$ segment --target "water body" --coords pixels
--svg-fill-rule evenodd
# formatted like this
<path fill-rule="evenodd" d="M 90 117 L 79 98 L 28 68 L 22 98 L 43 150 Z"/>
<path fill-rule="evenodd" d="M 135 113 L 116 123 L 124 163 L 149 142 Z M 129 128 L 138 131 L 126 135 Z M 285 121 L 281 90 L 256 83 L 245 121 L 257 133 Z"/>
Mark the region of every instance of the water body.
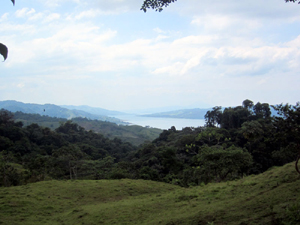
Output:
<path fill-rule="evenodd" d="M 122 115 L 118 116 L 113 116 L 120 119 L 133 125 L 139 125 L 145 127 L 147 126 L 155 128 L 166 129 L 170 129 L 173 125 L 178 130 L 182 130 L 182 128 L 189 127 L 195 127 L 204 126 L 206 120 L 202 119 L 190 119 L 170 118 L 149 117 L 144 117 L 136 115 Z"/>

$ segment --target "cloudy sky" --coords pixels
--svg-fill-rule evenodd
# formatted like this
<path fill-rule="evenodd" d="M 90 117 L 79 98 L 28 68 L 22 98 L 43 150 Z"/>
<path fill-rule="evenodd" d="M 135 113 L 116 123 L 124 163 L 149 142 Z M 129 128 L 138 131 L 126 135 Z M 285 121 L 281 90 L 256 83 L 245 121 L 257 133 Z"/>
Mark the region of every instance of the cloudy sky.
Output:
<path fill-rule="evenodd" d="M 279 0 L 246 0 L 242 1 L 230 0 L 205 1 L 201 0 L 178 0 L 160 13 L 150 10 L 146 13 L 140 11 L 143 0 L 16 0 L 15 6 L 8 0 L 2 0 L 0 11 L 0 41 L 9 47 L 9 58 L 4 62 L 0 62 L 0 100 L 15 100 L 28 103 L 68 105 L 86 105 L 114 110 L 125 110 L 175 106 L 187 108 L 205 108 L 209 106 L 238 106 L 246 99 L 274 104 L 283 102 L 293 104 L 300 100 L 300 5 Z"/>

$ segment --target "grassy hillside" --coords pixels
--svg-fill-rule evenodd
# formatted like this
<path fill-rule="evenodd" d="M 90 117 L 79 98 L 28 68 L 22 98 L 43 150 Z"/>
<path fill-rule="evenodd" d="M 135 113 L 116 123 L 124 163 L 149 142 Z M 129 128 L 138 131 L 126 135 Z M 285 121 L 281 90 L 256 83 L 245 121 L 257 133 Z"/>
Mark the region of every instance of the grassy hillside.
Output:
<path fill-rule="evenodd" d="M 79 224 L 187 224 L 228 224 L 232 225 L 251 224 L 299 224 L 300 220 L 299 212 L 300 208 L 300 180 L 292 163 L 279 168 L 274 168 L 260 175 L 247 177 L 243 179 L 231 182 L 210 184 L 192 188 L 184 188 L 169 184 L 139 180 L 130 180 L 66 181 L 47 181 L 9 188 L 0 187 L 0 224 L 31 224 L 68 224 L 72 225 Z"/>

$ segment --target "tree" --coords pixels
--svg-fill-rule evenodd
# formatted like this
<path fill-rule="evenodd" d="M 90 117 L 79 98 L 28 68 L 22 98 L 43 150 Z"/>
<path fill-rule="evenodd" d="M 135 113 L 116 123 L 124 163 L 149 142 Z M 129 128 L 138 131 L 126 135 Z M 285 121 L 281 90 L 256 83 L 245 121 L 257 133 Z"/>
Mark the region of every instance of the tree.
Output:
<path fill-rule="evenodd" d="M 215 127 L 216 124 L 220 124 L 221 123 L 222 113 L 222 108 L 221 106 L 217 106 L 215 107 L 214 107 L 212 111 L 207 111 L 207 113 L 205 115 L 206 126 L 209 127 Z"/>
<path fill-rule="evenodd" d="M 0 43 L 0 53 L 4 58 L 4 62 L 6 60 L 8 53 L 8 49 L 4 44 Z"/>
<path fill-rule="evenodd" d="M 64 146 L 54 151 L 53 152 L 53 156 L 57 158 L 59 161 L 62 167 L 63 167 L 67 168 L 71 181 L 73 178 L 77 179 L 77 170 L 80 163 L 80 160 L 85 158 L 88 156 L 81 151 L 77 145 L 67 145 L 69 146 Z"/>
<path fill-rule="evenodd" d="M 163 7 L 167 7 L 170 3 L 177 1 L 175 0 L 145 0 L 142 5 L 141 10 L 143 10 L 145 12 L 150 8 L 155 9 L 155 11 L 157 11 L 161 12 L 163 9 Z"/>
<path fill-rule="evenodd" d="M 4 44 L 0 43 L 0 54 L 4 57 L 4 61 L 7 59 L 8 51 L 7 45 L 6 47 Z M 15 3 L 15 0 L 11 0 L 14 6 Z"/>
<path fill-rule="evenodd" d="M 252 101 L 248 99 L 247 99 L 245 100 L 244 100 L 242 104 L 244 108 L 248 109 L 248 110 L 252 109 L 253 105 L 254 105 Z"/>
<path fill-rule="evenodd" d="M 270 108 L 268 103 L 263 103 L 257 102 L 257 104 L 253 106 L 253 109 L 255 114 L 257 118 L 257 119 L 262 118 L 264 118 L 265 119 L 270 117 L 271 115 L 271 113 Z"/>
<path fill-rule="evenodd" d="M 11 112 L 4 109 L 1 109 L 0 112 L 0 126 L 7 126 L 5 127 L 13 125 L 14 123 L 13 117 L 14 117 L 13 113 L 11 113 Z"/>
<path fill-rule="evenodd" d="M 243 176 L 246 172 L 247 173 L 250 168 L 252 164 L 252 157 L 249 153 L 238 147 L 232 146 L 229 148 L 224 149 L 219 146 L 213 146 L 211 147 L 205 146 L 200 149 L 199 153 L 196 157 L 197 163 L 202 175 L 202 178 L 205 183 L 212 181 L 212 180 L 221 181 L 225 180 L 230 174 L 232 178 L 239 176 Z"/>
<path fill-rule="evenodd" d="M 230 108 L 232 107 L 226 108 L 225 108 L 222 115 L 221 126 L 222 128 L 229 129 L 233 129 L 240 128 L 242 124 L 250 119 L 251 113 L 247 108 L 240 106 L 236 106 L 238 107 Z"/>
<path fill-rule="evenodd" d="M 227 140 L 230 139 L 230 135 L 228 131 L 226 129 L 211 127 L 207 127 L 206 129 L 201 132 L 200 132 L 196 138 L 197 143 L 202 145 L 206 145 L 210 146 L 215 145 L 220 145 L 224 143 L 226 139 Z"/>
<path fill-rule="evenodd" d="M 298 4 L 300 4 L 300 0 L 284 0 L 287 2 L 294 2 L 294 3 L 298 1 Z"/>

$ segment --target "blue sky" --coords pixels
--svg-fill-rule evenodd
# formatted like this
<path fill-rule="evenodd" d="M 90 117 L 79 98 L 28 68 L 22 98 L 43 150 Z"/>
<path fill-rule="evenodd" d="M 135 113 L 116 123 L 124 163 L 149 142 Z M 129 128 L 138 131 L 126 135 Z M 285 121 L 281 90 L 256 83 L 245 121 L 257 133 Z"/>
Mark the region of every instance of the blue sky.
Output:
<path fill-rule="evenodd" d="M 274 104 L 281 103 L 295 104 L 300 98 L 300 5 L 278 0 L 249 0 L 242 1 L 226 0 L 203 1 L 199 0 L 178 0 L 160 13 L 149 10 L 146 14 L 139 10 L 143 0 L 68 0 L 64 1 L 52 0 L 16 0 L 15 6 L 8 0 L 3 0 L 0 9 L 0 42 L 6 44 L 9 49 L 8 59 L 0 64 L 0 100 L 14 100 L 30 103 L 68 105 L 86 105 L 114 110 L 128 110 L 164 107 L 203 108 L 210 106 L 238 106 L 246 99 Z"/>

